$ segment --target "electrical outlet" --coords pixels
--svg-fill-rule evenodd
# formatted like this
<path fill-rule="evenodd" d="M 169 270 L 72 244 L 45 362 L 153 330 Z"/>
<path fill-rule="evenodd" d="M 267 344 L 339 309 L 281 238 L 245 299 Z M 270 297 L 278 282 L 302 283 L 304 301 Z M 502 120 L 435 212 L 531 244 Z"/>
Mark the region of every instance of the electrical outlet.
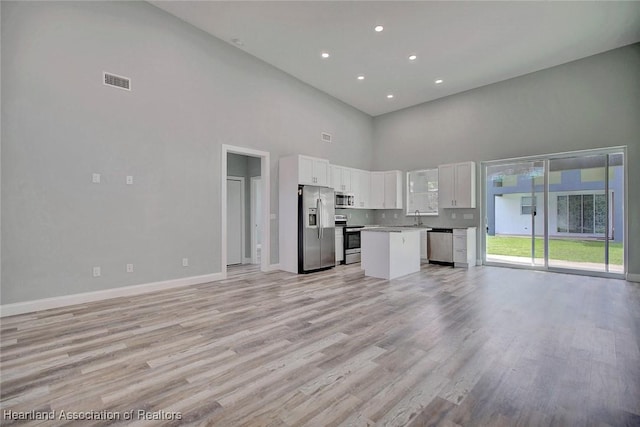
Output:
<path fill-rule="evenodd" d="M 398 218 L 398 214 L 396 213 L 394 213 L 394 219 L 397 219 Z"/>
<path fill-rule="evenodd" d="M 467 220 L 471 220 L 474 219 L 474 215 L 471 213 L 467 214 L 463 214 L 463 219 Z"/>
<path fill-rule="evenodd" d="M 451 217 L 452 219 L 456 219 L 456 213 L 451 213 Z"/>
<path fill-rule="evenodd" d="M 187 267 L 189 266 L 189 262 L 188 258 L 183 258 L 182 261 L 182 265 L 183 267 Z"/>
<path fill-rule="evenodd" d="M 134 265 L 132 264 L 126 264 L 126 272 L 128 273 L 132 273 L 134 270 Z"/>
<path fill-rule="evenodd" d="M 93 277 L 100 277 L 101 275 L 101 267 L 97 266 L 94 266 L 93 269 Z"/>
<path fill-rule="evenodd" d="M 365 218 L 369 218 L 369 216 L 367 212 L 365 215 Z"/>
<path fill-rule="evenodd" d="M 92 182 L 98 184 L 101 182 L 101 175 L 98 173 L 93 173 L 92 176 Z"/>
<path fill-rule="evenodd" d="M 386 218 L 386 214 L 384 213 L 382 213 L 382 217 L 383 219 Z"/>
<path fill-rule="evenodd" d="M 126 184 L 128 185 L 132 185 L 133 183 L 133 176 L 126 176 Z"/>
<path fill-rule="evenodd" d="M 351 219 L 352 218 L 352 214 L 350 212 L 348 215 L 348 219 Z"/>

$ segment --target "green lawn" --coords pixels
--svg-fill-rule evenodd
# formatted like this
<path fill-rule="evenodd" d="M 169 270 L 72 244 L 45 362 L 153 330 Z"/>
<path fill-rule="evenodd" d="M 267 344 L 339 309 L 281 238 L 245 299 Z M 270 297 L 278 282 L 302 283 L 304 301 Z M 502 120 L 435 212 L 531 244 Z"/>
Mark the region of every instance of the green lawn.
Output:
<path fill-rule="evenodd" d="M 550 239 L 549 244 L 549 259 L 581 262 L 604 263 L 604 241 L 578 240 L 556 239 L 557 240 Z M 487 236 L 487 255 L 503 255 L 523 257 L 531 257 L 531 239 L 524 237 Z M 618 265 L 622 265 L 623 261 L 623 252 L 622 243 L 609 243 L 610 264 Z M 543 238 L 536 238 L 536 258 L 543 258 L 544 251 Z"/>

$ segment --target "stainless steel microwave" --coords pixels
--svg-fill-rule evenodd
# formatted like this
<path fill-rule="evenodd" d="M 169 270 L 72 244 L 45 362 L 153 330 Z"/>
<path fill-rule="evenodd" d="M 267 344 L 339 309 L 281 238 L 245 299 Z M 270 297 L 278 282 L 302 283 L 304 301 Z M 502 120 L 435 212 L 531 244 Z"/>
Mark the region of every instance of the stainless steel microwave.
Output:
<path fill-rule="evenodd" d="M 355 206 L 355 196 L 351 193 L 335 192 L 335 208 L 349 208 Z"/>

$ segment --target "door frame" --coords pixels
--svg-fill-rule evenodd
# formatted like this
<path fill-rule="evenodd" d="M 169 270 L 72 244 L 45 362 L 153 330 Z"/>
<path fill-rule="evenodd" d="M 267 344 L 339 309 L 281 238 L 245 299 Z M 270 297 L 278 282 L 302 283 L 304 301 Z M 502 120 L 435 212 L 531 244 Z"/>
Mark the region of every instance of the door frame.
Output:
<path fill-rule="evenodd" d="M 245 264 L 246 255 L 246 211 L 245 196 L 246 198 L 245 189 L 245 178 L 237 176 L 227 176 L 227 189 L 228 187 L 228 181 L 231 180 L 240 182 L 241 214 L 241 251 L 240 264 Z M 228 210 L 228 204 L 227 207 Z M 228 234 L 227 237 L 228 240 Z"/>
<path fill-rule="evenodd" d="M 480 241 L 483 265 L 517 268 L 565 273 L 580 275 L 615 278 L 626 278 L 628 274 L 628 215 L 626 214 L 628 205 L 628 158 L 626 145 L 597 149 L 581 150 L 543 155 L 528 156 L 481 162 L 481 212 L 482 224 Z M 582 156 L 610 154 L 614 152 L 622 152 L 624 157 L 623 184 L 623 235 L 624 249 L 623 253 L 624 265 L 623 273 L 618 273 L 573 269 L 549 266 L 548 261 L 548 243 L 549 237 L 548 223 L 549 219 L 548 202 L 549 185 L 548 180 L 548 165 L 551 160 L 559 159 L 571 156 Z M 513 162 L 526 162 L 545 161 L 544 194 L 544 248 L 545 260 L 544 265 L 532 266 L 487 261 L 486 244 L 487 228 L 487 166 Z M 608 178 L 608 168 L 605 173 Z M 606 190 L 607 195 L 609 190 L 607 185 Z M 607 231 L 609 226 L 607 221 Z M 606 244 L 608 251 L 608 242 Z"/>
<path fill-rule="evenodd" d="M 258 217 L 260 213 L 256 211 L 255 207 L 256 203 L 256 188 L 262 188 L 262 177 L 261 176 L 257 177 L 250 177 L 250 213 L 251 229 L 250 233 L 251 249 L 251 264 L 257 264 L 257 234 L 255 224 Z M 264 199 L 264 196 L 261 197 Z"/>
<path fill-rule="evenodd" d="M 265 272 L 274 269 L 270 264 L 270 236 L 271 232 L 270 215 L 270 153 L 263 151 L 237 146 L 221 144 L 220 169 L 220 202 L 220 210 L 221 226 L 220 230 L 221 242 L 220 259 L 221 273 L 224 279 L 227 277 L 227 192 L 226 184 L 227 172 L 227 158 L 229 153 L 261 158 L 262 193 L 263 194 L 262 213 L 262 248 L 260 269 Z"/>

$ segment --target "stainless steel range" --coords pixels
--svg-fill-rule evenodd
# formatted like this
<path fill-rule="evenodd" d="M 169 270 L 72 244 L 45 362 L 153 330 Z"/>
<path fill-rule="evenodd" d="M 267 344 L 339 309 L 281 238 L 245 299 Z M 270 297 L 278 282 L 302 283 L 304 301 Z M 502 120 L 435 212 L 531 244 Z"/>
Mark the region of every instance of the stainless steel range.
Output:
<path fill-rule="evenodd" d="M 348 225 L 344 228 L 344 264 L 349 264 L 361 262 L 361 229 L 365 227 L 361 225 L 354 226 Z"/>
<path fill-rule="evenodd" d="M 360 230 L 365 227 L 362 225 L 347 225 L 347 215 L 335 214 L 335 224 L 336 228 L 341 227 L 343 228 L 343 255 L 341 264 L 349 264 L 361 262 Z"/>

